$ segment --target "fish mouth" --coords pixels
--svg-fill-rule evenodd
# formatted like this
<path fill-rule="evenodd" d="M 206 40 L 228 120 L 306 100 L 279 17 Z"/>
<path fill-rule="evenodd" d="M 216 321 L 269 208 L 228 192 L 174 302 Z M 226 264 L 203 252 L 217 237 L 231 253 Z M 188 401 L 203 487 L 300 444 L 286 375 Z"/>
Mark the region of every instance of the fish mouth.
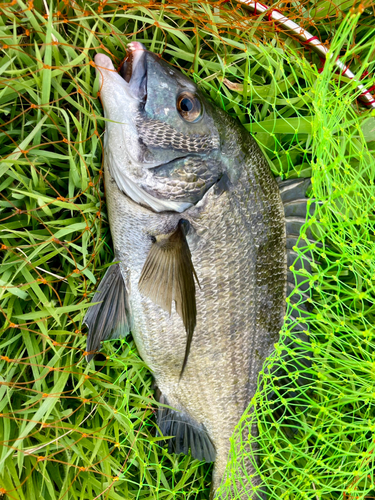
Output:
<path fill-rule="evenodd" d="M 147 50 L 145 46 L 139 42 L 131 42 L 127 47 L 127 54 L 119 70 L 119 74 L 128 85 L 132 96 L 145 103 L 147 99 L 147 71 L 146 56 Z"/>

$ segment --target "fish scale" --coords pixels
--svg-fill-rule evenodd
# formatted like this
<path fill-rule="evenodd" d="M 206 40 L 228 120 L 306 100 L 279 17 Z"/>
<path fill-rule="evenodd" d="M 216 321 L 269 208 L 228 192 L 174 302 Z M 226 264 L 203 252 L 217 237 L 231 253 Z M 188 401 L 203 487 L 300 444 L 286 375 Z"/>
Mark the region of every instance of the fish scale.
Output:
<path fill-rule="evenodd" d="M 107 117 L 104 166 L 107 208 L 117 263 L 110 267 L 93 299 L 97 304 L 90 309 L 85 319 L 89 329 L 87 348 L 89 360 L 102 341 L 131 331 L 140 355 L 153 374 L 157 387 L 156 395 L 161 404 L 157 417 L 161 433 L 174 438 L 168 440 L 169 452 L 187 453 L 190 448 L 193 457 L 215 462 L 211 493 L 213 497 L 224 476 L 230 449 L 230 439 L 236 426 L 255 393 L 259 374 L 265 359 L 271 354 L 283 323 L 287 277 L 287 246 L 286 225 L 296 231 L 295 203 L 300 214 L 301 192 L 306 183 L 298 181 L 295 197 L 293 180 L 277 184 L 259 147 L 241 125 L 204 99 L 190 80 L 173 70 L 138 43 L 132 43 L 129 48 L 140 53 L 128 60 L 137 62 L 137 67 L 122 72 L 131 82 L 124 80 L 115 72 L 109 57 L 99 54 L 95 59 L 102 69 L 102 99 Z M 242 441 L 233 444 L 244 459 L 244 477 L 232 478 L 232 494 L 244 500 L 260 482 L 250 458 L 249 430 L 243 430 Z M 197 200 L 197 189 L 185 189 L 187 172 L 193 161 L 190 156 L 181 158 L 181 148 L 194 153 L 194 162 L 206 164 L 209 174 Z M 181 88 L 191 101 L 192 110 L 199 102 L 205 110 L 195 123 L 185 123 L 174 108 Z M 126 299 L 125 304 L 106 301 L 111 282 Z M 283 204 L 279 188 L 290 205 L 286 223 Z M 108 316 L 114 318 L 112 327 L 103 327 Z M 163 197 L 155 196 L 164 179 Z M 257 434 L 255 423 L 250 429 L 253 436 Z M 169 111 L 158 116 L 166 105 Z M 259 491 L 253 499 L 264 497 Z M 115 279 L 120 271 L 123 279 Z"/>
<path fill-rule="evenodd" d="M 184 135 L 175 131 L 173 128 L 166 126 L 158 120 L 150 119 L 146 120 L 138 118 L 136 122 L 139 134 L 143 141 L 146 145 L 162 147 L 168 148 L 172 145 L 177 150 L 197 153 L 202 152 L 207 152 L 208 149 L 213 149 L 219 147 L 219 142 L 217 137 L 212 138 L 208 135 L 199 135 L 188 138 Z"/>

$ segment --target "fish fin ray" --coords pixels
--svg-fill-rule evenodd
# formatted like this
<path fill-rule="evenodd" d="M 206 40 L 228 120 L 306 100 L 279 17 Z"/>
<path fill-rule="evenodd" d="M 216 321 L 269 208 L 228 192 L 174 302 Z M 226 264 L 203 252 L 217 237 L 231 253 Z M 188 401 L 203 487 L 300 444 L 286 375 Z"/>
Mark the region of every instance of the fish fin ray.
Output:
<path fill-rule="evenodd" d="M 311 344 L 307 333 L 309 329 L 308 319 L 312 306 L 311 302 L 312 292 L 310 283 L 312 271 L 311 264 L 317 261 L 313 254 L 312 246 L 323 247 L 322 243 L 315 240 L 319 239 L 319 224 L 311 226 L 306 225 L 308 212 L 312 216 L 318 204 L 316 200 L 307 197 L 307 193 L 311 185 L 311 178 L 301 178 L 297 179 L 289 179 L 285 181 L 277 180 L 284 209 L 286 229 L 287 284 L 286 288 L 292 310 L 290 312 L 291 328 L 293 335 L 286 343 L 289 349 L 293 349 L 296 354 L 292 359 L 286 351 L 283 358 L 288 362 L 288 371 L 298 371 L 299 375 L 296 381 L 299 387 L 311 382 L 310 375 L 305 373 L 304 369 L 311 366 L 310 355 L 310 349 L 303 346 Z M 303 235 L 301 230 L 304 225 Z"/>
<path fill-rule="evenodd" d="M 184 454 L 188 454 L 189 447 L 192 457 L 199 460 L 204 460 L 207 462 L 211 462 L 215 461 L 216 455 L 216 450 L 203 424 L 198 423 L 184 412 L 180 412 L 172 408 L 164 407 L 159 407 L 157 415 L 157 422 L 162 436 L 174 436 L 168 440 L 168 449 L 169 453 Z M 160 393 L 159 398 L 159 403 L 166 405 L 170 405 L 164 395 Z"/>
<path fill-rule="evenodd" d="M 126 287 L 119 264 L 112 264 L 106 272 L 91 302 L 99 302 L 89 308 L 83 321 L 87 325 L 89 332 L 88 332 L 86 348 L 87 355 L 85 360 L 89 361 L 94 357 L 95 353 L 100 347 L 101 341 L 112 339 L 123 338 L 130 332 L 132 323 L 129 299 Z"/>
<path fill-rule="evenodd" d="M 279 187 L 280 195 L 284 204 L 288 203 L 288 202 L 300 199 L 305 199 L 307 191 L 311 184 L 311 178 L 303 178 L 283 180 L 279 177 L 277 180 Z"/>
<path fill-rule="evenodd" d="M 301 229 L 306 223 L 308 211 L 315 212 L 316 201 L 307 198 L 307 192 L 311 185 L 311 178 L 288 179 L 283 181 L 279 178 L 277 180 L 284 209 L 286 229 L 286 245 L 288 276 L 288 297 L 296 287 L 301 293 L 301 297 L 304 303 L 310 296 L 310 288 L 307 280 L 311 272 L 311 263 L 313 260 L 313 256 L 309 247 L 311 243 L 315 243 L 315 238 L 310 227 L 305 227 L 305 235 L 301 237 Z M 292 302 L 300 301 L 297 295 L 292 295 Z M 292 266 L 297 273 L 291 273 L 289 270 Z"/>
<path fill-rule="evenodd" d="M 183 321 L 187 336 L 185 354 L 180 377 L 183 373 L 188 359 L 196 321 L 197 314 L 195 292 L 195 278 L 199 284 L 192 261 L 189 247 L 186 240 L 183 220 L 180 220 L 176 229 L 173 233 L 157 236 L 153 242 L 142 270 L 138 285 L 140 293 L 146 296 L 170 314 L 172 309 L 172 301 L 175 302 L 176 311 Z"/>

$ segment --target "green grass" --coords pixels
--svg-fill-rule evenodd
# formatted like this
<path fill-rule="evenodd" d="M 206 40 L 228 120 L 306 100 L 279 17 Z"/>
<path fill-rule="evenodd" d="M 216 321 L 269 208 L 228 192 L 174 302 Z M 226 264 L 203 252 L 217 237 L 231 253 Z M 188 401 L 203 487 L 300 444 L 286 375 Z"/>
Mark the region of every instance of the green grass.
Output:
<path fill-rule="evenodd" d="M 157 444 L 152 380 L 130 337 L 124 342 L 106 342 L 96 371 L 84 361 L 85 331 L 81 324 L 92 294 L 113 257 L 103 190 L 101 137 L 105 126 L 92 61 L 96 51 L 108 51 L 119 65 L 129 41 L 136 39 L 182 69 L 218 104 L 255 134 L 275 175 L 314 177 L 312 195 L 323 203 L 306 224 L 318 226 L 322 248 L 313 246 L 316 262 L 312 275 L 305 275 L 315 292 L 308 323 L 311 344 L 299 344 L 291 331 L 290 305 L 280 342 L 268 365 L 283 369 L 278 377 L 265 371 L 253 412 L 245 415 L 240 425 L 249 426 L 255 416 L 259 421 L 260 471 L 271 491 L 270 498 L 285 499 L 313 498 L 332 499 L 375 497 L 373 455 L 375 431 L 374 281 L 374 156 L 375 138 L 373 113 L 355 105 L 355 89 L 328 64 L 320 75 L 320 60 L 261 18 L 245 18 L 243 13 L 195 1 L 151 6 L 144 2 L 75 3 L 73 7 L 62 2 L 50 5 L 49 17 L 42 2 L 27 5 L 20 1 L 4 4 L 0 20 L 1 63 L 0 200 L 1 238 L 0 303 L 3 326 L 1 334 L 0 384 L 0 487 L 9 499 L 131 499 L 208 499 L 211 468 L 189 457 L 170 455 Z M 331 2 L 299 4 L 290 14 L 323 39 L 334 37 L 332 53 L 345 55 L 353 72 L 369 71 L 363 82 L 369 86 L 374 84 L 373 41 L 375 23 L 370 9 L 341 21 L 354 3 L 347 1 L 335 8 Z M 285 350 L 295 361 L 311 350 L 314 358 L 312 367 L 297 369 L 313 376 L 307 388 L 296 390 L 296 368 L 285 357 Z M 227 489 L 233 477 L 242 476 L 242 455 L 233 456 L 222 498 L 230 498 Z M 271 391 L 277 392 L 273 403 L 268 400 Z M 298 253 L 312 249 L 308 243 Z"/>

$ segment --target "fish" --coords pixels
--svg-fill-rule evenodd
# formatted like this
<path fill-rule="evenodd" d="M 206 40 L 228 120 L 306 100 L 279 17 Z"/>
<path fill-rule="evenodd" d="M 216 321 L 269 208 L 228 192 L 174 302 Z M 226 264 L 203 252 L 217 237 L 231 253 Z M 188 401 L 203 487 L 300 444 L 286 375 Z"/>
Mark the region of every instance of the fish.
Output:
<path fill-rule="evenodd" d="M 272 353 L 284 321 L 287 287 L 295 287 L 294 278 L 288 270 L 301 226 L 305 223 L 307 182 L 303 179 L 276 182 L 268 163 L 256 141 L 239 122 L 213 103 L 191 79 L 135 41 L 128 45 L 125 60 L 118 73 L 108 55 L 97 53 L 95 62 L 106 123 L 103 143 L 106 202 L 115 258 L 100 283 L 84 320 L 88 328 L 86 351 L 89 362 L 104 340 L 122 338 L 131 333 L 141 357 L 150 369 L 155 382 L 155 396 L 159 403 L 157 423 L 161 436 L 172 436 L 167 442 L 170 453 L 191 453 L 193 458 L 214 463 L 211 491 L 211 498 L 215 497 L 226 470 L 233 431 L 257 390 L 257 381 L 264 362 Z M 247 479 L 233 479 L 232 489 L 237 498 L 265 498 L 266 493 L 254 464 L 249 458 L 245 465 Z M 254 425 L 242 439 L 252 447 L 251 435 L 256 435 L 258 429 Z"/>

